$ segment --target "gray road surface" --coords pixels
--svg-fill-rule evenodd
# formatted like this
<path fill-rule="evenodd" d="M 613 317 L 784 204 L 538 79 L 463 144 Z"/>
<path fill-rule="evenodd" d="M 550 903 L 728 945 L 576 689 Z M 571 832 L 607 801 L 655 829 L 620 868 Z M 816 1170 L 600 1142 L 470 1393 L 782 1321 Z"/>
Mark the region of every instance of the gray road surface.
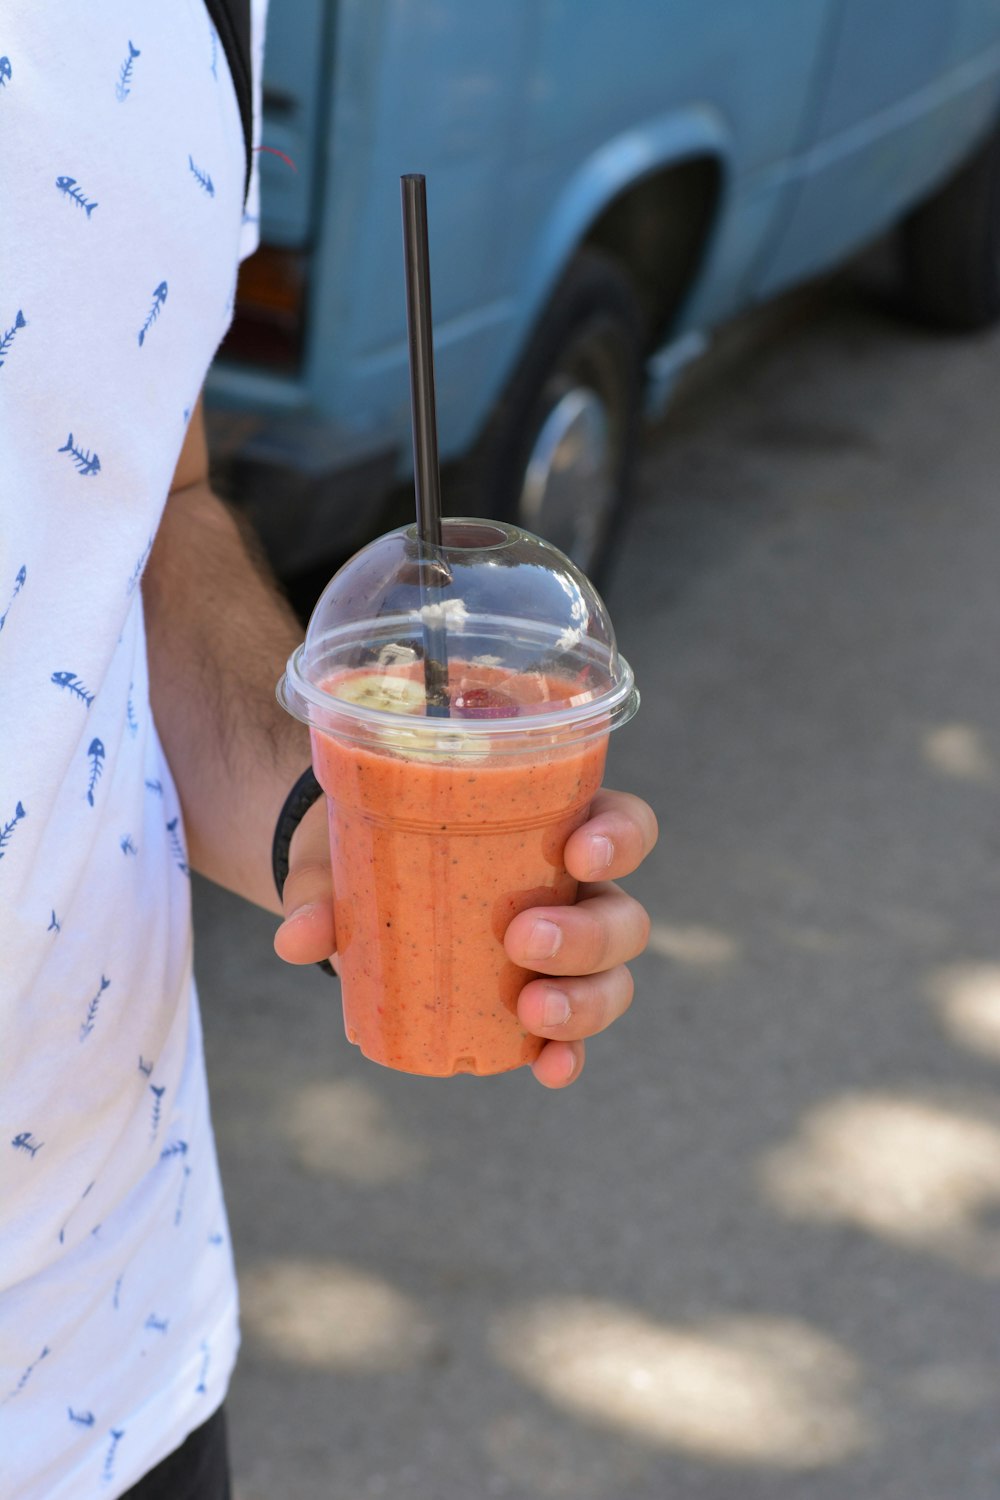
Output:
<path fill-rule="evenodd" d="M 1000 337 L 953 344 L 906 330 L 842 285 L 792 301 L 729 337 L 646 447 L 639 503 L 608 601 L 643 690 L 643 711 L 614 745 L 610 779 L 648 797 L 665 832 L 659 850 L 632 884 L 656 924 L 631 1014 L 593 1047 L 584 1079 L 564 1096 L 543 1092 L 528 1075 L 422 1082 L 370 1066 L 344 1042 L 335 990 L 318 972 L 289 972 L 270 956 L 272 921 L 202 883 L 196 888 L 197 947 L 216 1120 L 244 1298 L 244 1349 L 230 1404 L 240 1500 L 564 1500 L 995 1500 L 1000 1488 L 1000 718 L 998 656 L 1000 633 Z"/>

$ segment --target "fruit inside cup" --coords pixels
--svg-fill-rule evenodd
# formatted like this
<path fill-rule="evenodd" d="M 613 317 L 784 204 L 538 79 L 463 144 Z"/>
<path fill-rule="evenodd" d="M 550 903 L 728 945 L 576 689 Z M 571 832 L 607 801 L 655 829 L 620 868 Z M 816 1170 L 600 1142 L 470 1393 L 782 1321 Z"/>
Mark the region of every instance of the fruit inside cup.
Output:
<path fill-rule="evenodd" d="M 516 717 L 520 710 L 520 705 L 509 695 L 500 690 L 487 687 L 468 687 L 460 690 L 453 698 L 451 704 L 452 711 L 458 716 L 465 719 L 495 719 Z"/>

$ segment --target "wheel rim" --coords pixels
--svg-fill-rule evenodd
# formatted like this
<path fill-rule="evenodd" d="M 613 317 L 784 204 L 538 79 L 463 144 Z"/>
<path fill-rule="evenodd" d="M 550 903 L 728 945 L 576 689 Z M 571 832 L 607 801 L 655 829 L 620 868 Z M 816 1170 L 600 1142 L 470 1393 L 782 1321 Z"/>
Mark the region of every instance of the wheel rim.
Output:
<path fill-rule="evenodd" d="M 611 423 L 606 403 L 595 390 L 576 383 L 561 393 L 540 427 L 526 465 L 524 482 L 518 505 L 519 523 L 549 539 L 585 571 L 592 565 L 603 527 L 616 499 Z"/>

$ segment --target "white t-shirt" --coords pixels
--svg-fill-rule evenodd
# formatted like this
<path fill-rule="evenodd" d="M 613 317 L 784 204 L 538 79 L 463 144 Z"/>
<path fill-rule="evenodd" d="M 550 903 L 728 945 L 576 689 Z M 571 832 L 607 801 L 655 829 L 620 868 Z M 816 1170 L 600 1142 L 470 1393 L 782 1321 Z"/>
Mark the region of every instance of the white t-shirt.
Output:
<path fill-rule="evenodd" d="M 0 132 L 3 211 L 0 247 L 0 1488 L 1 1500 L 114 1500 L 211 1415 L 223 1398 L 238 1344 L 236 1288 L 208 1109 L 201 1034 L 191 966 L 190 882 L 179 803 L 150 712 L 140 582 L 195 400 L 231 315 L 237 260 L 255 246 L 256 201 L 244 205 L 245 145 L 226 55 L 200 0 L 155 4 L 13 0 L 0 21 Z M 256 81 L 264 6 L 255 7 Z"/>

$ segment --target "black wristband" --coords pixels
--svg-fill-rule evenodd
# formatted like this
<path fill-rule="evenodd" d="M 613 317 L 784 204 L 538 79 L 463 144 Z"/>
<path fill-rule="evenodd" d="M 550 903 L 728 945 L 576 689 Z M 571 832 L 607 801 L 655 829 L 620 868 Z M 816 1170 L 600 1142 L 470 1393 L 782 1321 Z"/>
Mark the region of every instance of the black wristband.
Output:
<path fill-rule="evenodd" d="M 289 869 L 289 855 L 291 839 L 303 816 L 324 793 L 310 766 L 298 779 L 287 796 L 277 820 L 272 845 L 272 870 L 279 898 L 281 900 Z M 337 977 L 329 960 L 321 960 L 317 966 L 330 976 Z"/>

